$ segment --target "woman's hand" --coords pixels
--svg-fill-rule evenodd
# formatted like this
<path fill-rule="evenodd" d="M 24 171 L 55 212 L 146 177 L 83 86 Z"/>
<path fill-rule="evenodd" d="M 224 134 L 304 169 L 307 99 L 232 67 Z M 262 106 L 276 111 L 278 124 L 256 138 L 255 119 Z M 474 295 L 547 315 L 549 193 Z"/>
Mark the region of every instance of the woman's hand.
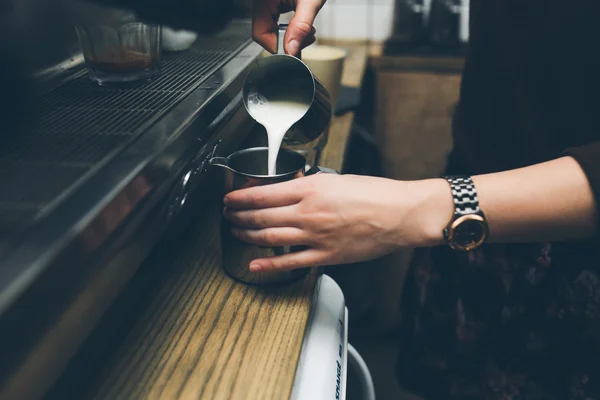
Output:
<path fill-rule="evenodd" d="M 398 248 L 430 246 L 444 243 L 442 232 L 451 219 L 454 209 L 450 187 L 444 179 L 433 179 L 417 181 L 395 181 L 386 179 L 360 176 L 319 174 L 279 184 L 256 187 L 229 193 L 225 199 L 225 217 L 238 226 L 234 233 L 241 240 L 268 246 L 306 246 L 306 250 L 268 259 L 255 260 L 251 264 L 251 270 L 291 269 L 309 266 L 331 265 L 363 261 L 381 256 Z M 571 157 L 562 157 L 555 160 L 519 169 L 473 177 L 481 207 L 488 219 L 490 230 L 489 242 L 535 242 L 564 240 L 587 237 L 598 233 L 598 214 L 595 197 L 585 174 L 578 162 Z"/>
<path fill-rule="evenodd" d="M 286 52 L 291 55 L 297 56 L 302 48 L 303 48 L 315 42 L 315 30 L 313 26 L 316 15 L 324 4 L 326 0 L 254 0 L 253 11 L 253 23 L 252 34 L 255 41 L 272 53 L 276 52 L 277 48 L 277 42 L 278 20 L 280 14 L 292 11 L 296 11 L 288 26 L 284 40 L 284 48 Z"/>
<path fill-rule="evenodd" d="M 430 180 L 406 182 L 370 177 L 345 175 L 320 174 L 279 184 L 255 187 L 230 193 L 225 198 L 225 217 L 235 225 L 234 235 L 241 240 L 265 246 L 306 246 L 306 250 L 282 256 L 252 261 L 250 270 L 284 270 L 312 266 L 343 264 L 373 259 L 391 252 L 398 248 L 431 245 L 441 242 L 443 229 L 450 219 L 453 211 L 452 198 L 447 183 L 442 180 Z M 446 207 L 440 207 L 439 197 L 445 198 Z"/>

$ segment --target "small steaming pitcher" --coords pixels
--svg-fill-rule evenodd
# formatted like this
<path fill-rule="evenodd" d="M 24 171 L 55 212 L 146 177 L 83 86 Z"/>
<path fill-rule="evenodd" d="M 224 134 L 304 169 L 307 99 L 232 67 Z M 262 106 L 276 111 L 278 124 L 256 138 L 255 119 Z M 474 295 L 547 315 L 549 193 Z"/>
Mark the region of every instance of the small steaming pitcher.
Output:
<path fill-rule="evenodd" d="M 328 91 L 313 74 L 307 65 L 298 58 L 284 53 L 283 48 L 283 39 L 288 25 L 282 23 L 279 27 L 277 53 L 273 55 L 259 59 L 247 75 L 243 89 L 243 102 L 249 114 L 254 117 L 248 106 L 250 102 L 273 101 L 292 101 L 306 104 L 307 110 L 303 117 L 288 131 L 283 140 L 284 145 L 297 145 L 309 143 L 321 136 L 328 128 L 332 118 L 332 105 Z"/>
<path fill-rule="evenodd" d="M 276 167 L 279 174 L 268 176 L 268 147 L 258 147 L 238 151 L 227 157 L 215 157 L 210 160 L 211 166 L 218 167 L 221 173 L 219 177 L 221 188 L 220 197 L 221 201 L 227 193 L 240 189 L 283 182 L 322 172 L 337 173 L 333 170 L 321 167 L 314 167 L 305 173 L 306 161 L 301 154 L 282 148 L 279 153 Z M 231 234 L 232 226 L 230 222 L 222 217 L 220 227 L 220 232 L 222 256 L 222 266 L 226 273 L 236 280 L 250 284 L 273 284 L 290 282 L 301 278 L 307 274 L 308 269 L 303 269 L 291 271 L 261 272 L 249 272 L 249 263 L 255 259 L 270 257 L 287 254 L 298 249 L 287 246 L 283 247 L 264 247 L 242 242 Z M 224 208 L 221 202 L 221 210 Z"/>

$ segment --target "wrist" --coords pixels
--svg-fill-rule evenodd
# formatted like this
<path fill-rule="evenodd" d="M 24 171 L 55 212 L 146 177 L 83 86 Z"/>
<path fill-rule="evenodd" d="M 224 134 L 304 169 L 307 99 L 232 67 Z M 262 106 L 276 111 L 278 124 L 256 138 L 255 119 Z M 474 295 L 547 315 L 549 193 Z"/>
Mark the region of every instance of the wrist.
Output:
<path fill-rule="evenodd" d="M 415 185 L 414 192 L 419 194 L 412 218 L 414 218 L 413 224 L 415 231 L 415 242 L 411 244 L 414 247 L 429 247 L 442 245 L 446 243 L 443 232 L 451 220 L 454 213 L 454 204 L 450 187 L 448 183 L 445 179 L 440 178 L 438 179 L 428 179 L 413 182 Z"/>

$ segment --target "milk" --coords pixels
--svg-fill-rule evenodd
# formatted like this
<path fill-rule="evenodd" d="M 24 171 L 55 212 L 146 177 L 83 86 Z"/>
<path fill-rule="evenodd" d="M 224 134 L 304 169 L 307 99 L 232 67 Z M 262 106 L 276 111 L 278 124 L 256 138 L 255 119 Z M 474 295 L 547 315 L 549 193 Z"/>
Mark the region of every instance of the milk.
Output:
<path fill-rule="evenodd" d="M 268 142 L 268 175 L 276 175 L 276 163 L 278 155 L 284 136 L 291 127 L 304 116 L 310 106 L 300 102 L 296 102 L 289 100 L 280 100 L 270 101 L 260 94 L 253 93 L 248 96 L 248 110 L 251 116 L 266 129 Z"/>

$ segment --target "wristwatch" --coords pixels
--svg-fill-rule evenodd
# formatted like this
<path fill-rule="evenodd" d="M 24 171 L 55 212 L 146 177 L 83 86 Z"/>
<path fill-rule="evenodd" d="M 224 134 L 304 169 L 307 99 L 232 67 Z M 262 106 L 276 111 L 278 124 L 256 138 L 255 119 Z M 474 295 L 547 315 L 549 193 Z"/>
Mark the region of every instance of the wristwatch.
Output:
<path fill-rule="evenodd" d="M 451 187 L 455 208 L 453 217 L 444 231 L 444 237 L 450 247 L 455 250 L 470 251 L 476 249 L 484 243 L 488 236 L 489 230 L 487 221 L 483 212 L 480 208 L 476 190 L 471 177 L 467 176 L 444 176 L 443 178 L 447 180 Z"/>

